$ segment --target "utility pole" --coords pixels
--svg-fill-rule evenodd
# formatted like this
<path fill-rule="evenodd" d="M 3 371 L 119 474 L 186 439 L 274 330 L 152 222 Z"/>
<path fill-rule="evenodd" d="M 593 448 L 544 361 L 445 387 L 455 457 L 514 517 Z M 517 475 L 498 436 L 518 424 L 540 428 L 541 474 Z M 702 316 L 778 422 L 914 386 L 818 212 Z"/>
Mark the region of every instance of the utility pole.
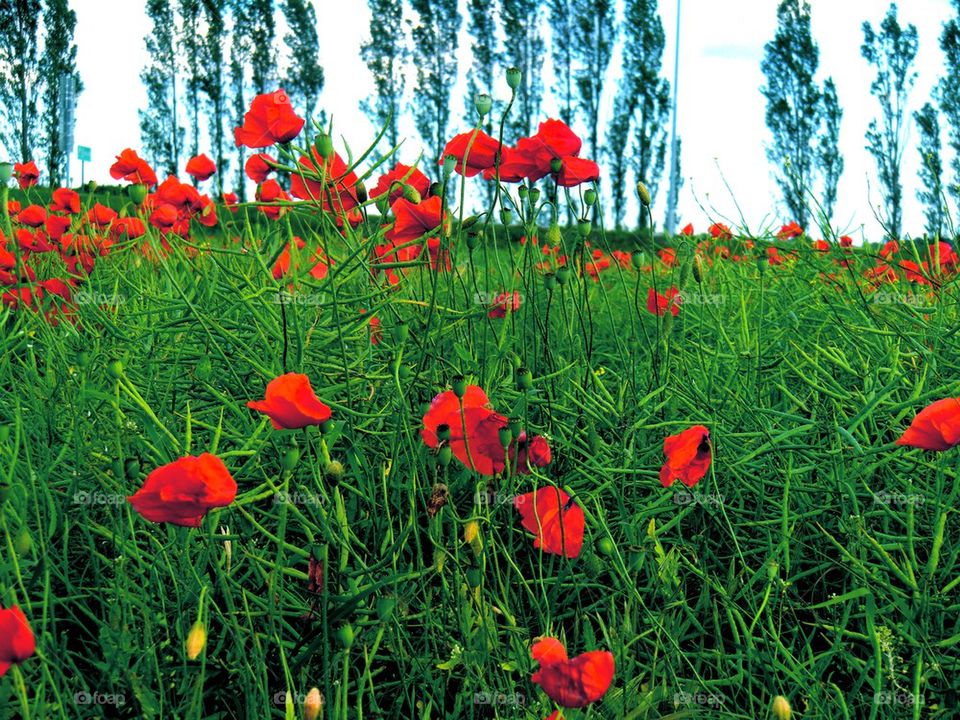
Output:
<path fill-rule="evenodd" d="M 665 228 L 666 233 L 673 235 L 676 224 L 676 207 L 677 203 L 679 164 L 677 136 L 677 95 L 679 75 L 679 56 L 680 34 L 681 0 L 677 0 L 675 43 L 675 55 L 673 89 L 670 180 Z"/>

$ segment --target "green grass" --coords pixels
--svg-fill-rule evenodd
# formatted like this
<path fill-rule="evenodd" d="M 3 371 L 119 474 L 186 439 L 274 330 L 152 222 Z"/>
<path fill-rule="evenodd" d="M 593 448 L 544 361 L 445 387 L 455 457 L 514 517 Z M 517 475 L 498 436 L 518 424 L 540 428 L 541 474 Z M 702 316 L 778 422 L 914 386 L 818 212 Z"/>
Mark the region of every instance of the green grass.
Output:
<path fill-rule="evenodd" d="M 886 289 L 909 302 L 878 301 L 863 289 L 860 273 L 876 261 L 871 252 L 816 254 L 797 240 L 798 259 L 783 266 L 716 260 L 697 280 L 691 268 L 695 241 L 677 242 L 680 267 L 645 273 L 612 265 L 596 282 L 575 274 L 548 290 L 536 247 L 499 242 L 500 228 L 467 242 L 471 230 L 457 232 L 452 274 L 412 268 L 397 291 L 372 285 L 366 258 L 380 231 L 368 225 L 342 239 L 329 221 L 298 216 L 273 224 L 219 210 L 225 227 L 198 240 L 205 250 L 191 259 L 178 248 L 165 263 L 150 263 L 136 248 L 120 246 L 99 261 L 86 289 L 99 301 L 78 306 L 79 323 L 51 326 L 34 313 L 0 313 L 0 476 L 4 497 L 0 514 L 0 604 L 22 606 L 38 639 L 38 654 L 0 679 L 0 717 L 38 718 L 132 717 L 181 718 L 301 717 L 301 697 L 318 685 L 328 718 L 544 718 L 555 708 L 531 679 L 531 639 L 547 633 L 563 638 L 572 654 L 608 648 L 617 659 L 614 686 L 590 711 L 566 710 L 565 718 L 767 718 L 779 693 L 801 718 L 950 718 L 956 710 L 960 683 L 956 450 L 936 455 L 892 445 L 917 411 L 934 399 L 960 395 L 957 288 L 951 281 L 929 299 L 905 283 Z M 495 408 L 550 438 L 554 461 L 540 473 L 485 482 L 455 462 L 443 468 L 418 437 L 425 405 L 460 373 L 486 390 Z M 199 530 L 150 524 L 123 501 L 157 465 L 206 450 L 222 457 L 241 488 L 233 506 L 210 513 Z M 551 482 L 574 495 L 588 517 L 582 556 L 569 561 L 535 551 L 508 499 Z M 280 433 L 244 405 L 283 371 L 304 372 L 333 412 L 335 428 Z M 715 450 L 710 472 L 693 491 L 659 485 L 663 438 L 697 422 L 709 426 Z M 298 279 L 296 303 L 280 304 L 269 267 L 292 232 L 337 260 L 326 280 Z M 688 299 L 678 317 L 657 318 L 646 311 L 647 288 L 679 285 Z M 477 299 L 505 289 L 523 293 L 521 310 L 497 321 Z M 199 614 L 210 633 L 206 650 L 195 662 L 186 659 L 183 642 Z M 324 593 L 308 592 L 309 555 L 324 563 Z M 366 320 L 373 313 L 384 322 L 384 342 L 371 346 Z M 523 393 L 514 380 L 519 365 L 532 370 L 535 387 Z M 479 522 L 481 550 L 463 542 L 465 524 Z M 583 251 L 576 230 L 562 238 L 571 259 Z M 284 472 L 280 461 L 293 445 L 301 452 L 295 469 Z M 450 497 L 435 517 L 426 510 L 444 485 Z M 329 458 L 346 466 L 339 483 L 323 473 Z M 488 490 L 504 503 L 476 504 L 477 490 Z M 600 227 L 590 237 L 594 249 L 608 247 Z M 820 272 L 838 272 L 837 287 L 822 281 Z M 838 257 L 855 258 L 848 271 L 833 265 Z M 354 630 L 350 648 L 342 640 L 345 624 Z"/>

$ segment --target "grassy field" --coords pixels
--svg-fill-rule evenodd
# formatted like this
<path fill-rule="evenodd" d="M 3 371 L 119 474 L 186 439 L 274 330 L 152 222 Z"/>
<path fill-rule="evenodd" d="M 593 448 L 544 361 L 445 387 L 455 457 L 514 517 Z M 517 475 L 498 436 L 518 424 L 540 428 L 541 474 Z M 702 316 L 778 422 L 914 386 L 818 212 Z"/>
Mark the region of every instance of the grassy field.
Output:
<path fill-rule="evenodd" d="M 602 226 L 564 227 L 558 237 L 530 212 L 516 213 L 513 224 L 541 244 L 503 241 L 501 228 L 479 222 L 452 232 L 450 272 L 416 258 L 393 268 L 399 283 L 389 287 L 370 260 L 384 228 L 372 221 L 341 233 L 332 220 L 300 209 L 269 223 L 253 207 L 219 208 L 217 230 L 161 248 L 155 227 L 135 241 L 117 239 L 54 322 L 21 304 L 0 310 L 0 607 L 20 606 L 36 636 L 36 653 L 0 678 L 0 717 L 295 718 L 311 688 L 320 688 L 328 718 L 545 718 L 557 708 L 532 679 L 531 644 L 542 635 L 561 638 L 571 654 L 608 649 L 617 662 L 612 687 L 587 709 L 564 709 L 563 718 L 773 718 L 773 698 L 784 695 L 797 718 L 951 718 L 960 700 L 956 450 L 934 453 L 893 444 L 917 413 L 935 400 L 960 395 L 957 288 L 950 266 L 923 284 L 899 271 L 879 288 L 863 275 L 883 260 L 872 248 L 811 248 L 812 239 L 672 237 L 677 259 L 668 265 L 647 245 L 617 262 Z M 484 389 L 494 409 L 550 442 L 550 465 L 486 478 L 424 443 L 420 433 L 430 402 L 459 379 Z M 221 457 L 239 487 L 234 503 L 211 511 L 197 529 L 147 521 L 127 501 L 156 467 L 205 451 Z M 513 497 L 547 485 L 565 489 L 586 516 L 583 550 L 575 559 L 540 551 L 521 524 Z M 245 403 L 263 398 L 267 382 L 286 372 L 304 373 L 333 416 L 321 427 L 279 431 Z M 713 463 L 695 487 L 660 485 L 664 439 L 694 425 L 709 427 Z M 304 238 L 300 260 L 322 249 L 332 266 L 275 279 L 271 268 L 292 236 Z M 683 300 L 676 315 L 650 313 L 647 293 L 677 287 Z M 520 307 L 500 318 L 489 313 L 501 292 L 519 292 Z M 194 660 L 185 642 L 198 620 L 207 634 Z M 35 255 L 37 276 L 55 276 L 60 258 Z M 561 254 L 567 268 L 537 266 Z"/>

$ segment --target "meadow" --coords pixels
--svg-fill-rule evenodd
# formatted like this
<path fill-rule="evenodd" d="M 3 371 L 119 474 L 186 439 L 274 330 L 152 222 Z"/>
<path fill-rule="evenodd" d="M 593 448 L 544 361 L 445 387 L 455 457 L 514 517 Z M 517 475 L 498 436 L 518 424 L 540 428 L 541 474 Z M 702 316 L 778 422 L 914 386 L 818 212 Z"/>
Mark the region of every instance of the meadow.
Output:
<path fill-rule="evenodd" d="M 0 389 L 0 716 L 30 718 L 744 718 L 950 718 L 960 701 L 956 448 L 960 435 L 957 258 L 949 242 L 903 240 L 865 246 L 789 222 L 749 234 L 714 222 L 667 237 L 605 230 L 593 170 L 557 120 L 512 146 L 468 128 L 448 145 L 445 164 L 409 168 L 369 150 L 351 156 L 320 129 L 298 126 L 272 96 L 259 96 L 237 141 L 273 155 L 249 169 L 259 182 L 256 202 L 206 196 L 203 163 L 162 181 L 134 151 L 118 149 L 117 179 L 131 187 L 126 196 L 39 187 L 19 165 L 15 193 L 4 183 Z M 463 209 L 493 186 L 489 211 L 471 216 Z"/>

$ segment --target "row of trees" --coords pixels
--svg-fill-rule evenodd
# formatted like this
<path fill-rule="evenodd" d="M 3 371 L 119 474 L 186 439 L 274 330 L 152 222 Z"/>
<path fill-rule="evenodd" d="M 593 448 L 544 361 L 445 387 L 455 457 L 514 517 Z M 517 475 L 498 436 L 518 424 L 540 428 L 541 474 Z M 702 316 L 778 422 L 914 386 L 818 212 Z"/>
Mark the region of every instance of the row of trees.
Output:
<path fill-rule="evenodd" d="M 45 165 L 52 183 L 59 183 L 63 177 L 70 149 L 66 131 L 70 131 L 63 113 L 72 113 L 72 100 L 82 89 L 80 78 L 75 69 L 77 49 L 73 39 L 77 19 L 66 0 L 4 0 L 0 5 L 0 142 L 8 157 L 23 162 L 34 159 Z"/>
<path fill-rule="evenodd" d="M 522 71 L 521 83 L 504 129 L 507 143 L 532 133 L 542 117 L 544 94 L 542 69 L 547 58 L 544 26 L 550 29 L 549 54 L 555 76 L 552 91 L 561 119 L 570 124 L 581 121 L 586 130 L 585 151 L 597 159 L 608 159 L 614 220 L 619 227 L 626 213 L 628 172 L 645 181 L 654 195 L 664 168 L 666 152 L 665 124 L 670 111 L 669 84 L 659 76 L 665 39 L 656 0 L 548 0 L 468 0 L 466 21 L 473 62 L 468 69 L 463 118 L 470 127 L 477 121 L 473 99 L 477 93 L 489 93 L 506 68 L 515 67 Z M 405 97 L 409 59 L 415 57 L 411 110 L 428 158 L 437 161 L 451 130 L 451 108 L 457 74 L 457 36 L 463 22 L 457 0 L 370 0 L 370 39 L 363 45 L 362 56 L 374 79 L 375 93 L 363 108 L 375 125 L 387 127 L 386 139 L 393 146 L 399 141 L 399 119 L 408 103 Z M 606 78 L 616 43 L 622 41 L 623 63 L 619 88 L 607 88 Z M 614 101 L 613 119 L 604 127 L 602 105 L 607 92 Z M 500 130 L 489 125 L 484 129 L 493 135 Z M 410 33 L 404 30 L 405 7 Z M 623 5 L 622 17 L 618 17 L 617 5 Z"/>
<path fill-rule="evenodd" d="M 808 0 L 781 0 L 778 9 L 778 27 L 774 39 L 766 45 L 762 68 L 768 80 L 762 91 L 767 100 L 766 121 L 773 138 L 766 148 L 789 212 L 804 226 L 810 205 L 818 206 L 822 220 L 830 221 L 837 195 L 837 186 L 844 164 L 837 145 L 842 114 L 832 79 L 828 78 L 820 88 L 815 79 L 820 53 L 810 31 L 810 6 Z M 909 96 L 916 80 L 915 62 L 919 45 L 917 27 L 899 24 L 897 4 L 893 2 L 877 27 L 864 21 L 861 54 L 876 72 L 870 88 L 879 105 L 879 116 L 870 123 L 866 133 L 866 147 L 876 163 L 881 201 L 878 205 L 878 217 L 889 237 L 899 237 L 902 230 L 903 185 L 901 169 L 907 141 Z M 943 171 L 940 117 L 947 119 L 954 175 L 960 179 L 960 0 L 951 0 L 957 16 L 945 23 L 939 40 L 946 68 L 932 99 L 911 115 L 917 130 L 920 161 L 918 198 L 924 206 L 927 233 L 940 236 L 948 219 Z M 960 185 L 949 185 L 950 194 L 960 201 Z"/>
<path fill-rule="evenodd" d="M 146 8 L 152 27 L 145 40 L 150 59 L 141 76 L 147 92 L 147 107 L 139 113 L 143 152 L 159 172 L 177 173 L 185 159 L 207 148 L 220 171 L 216 176 L 222 193 L 224 179 L 234 174 L 233 186 L 245 200 L 243 166 L 246 158 L 242 148 L 235 148 L 229 128 L 240 125 L 253 95 L 272 91 L 283 85 L 299 113 L 309 119 L 323 120 L 316 107 L 325 79 L 320 64 L 316 14 L 311 0 L 178 0 L 147 0 Z M 278 48 L 276 11 L 281 10 L 288 29 Z"/>

